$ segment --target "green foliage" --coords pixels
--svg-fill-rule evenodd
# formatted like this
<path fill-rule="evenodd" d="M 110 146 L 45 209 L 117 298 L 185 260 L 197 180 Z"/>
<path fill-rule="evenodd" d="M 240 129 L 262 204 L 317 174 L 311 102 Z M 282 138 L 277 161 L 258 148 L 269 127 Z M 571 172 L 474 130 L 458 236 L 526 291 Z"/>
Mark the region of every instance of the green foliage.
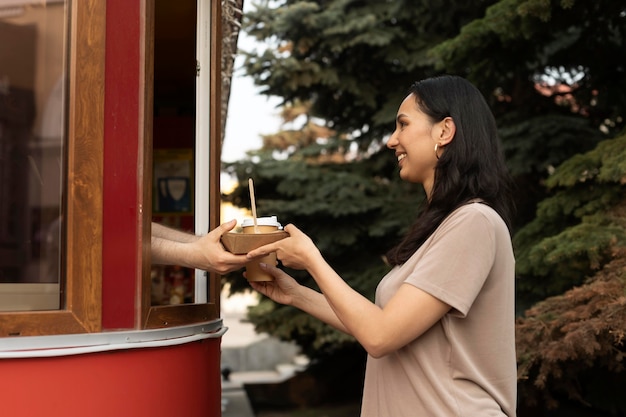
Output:
<path fill-rule="evenodd" d="M 583 282 L 586 278 L 612 258 L 615 247 L 626 247 L 626 218 L 622 209 L 626 199 L 626 165 L 622 162 L 626 156 L 626 134 L 615 139 L 603 141 L 594 149 L 586 153 L 577 155 L 564 163 L 546 180 L 546 185 L 555 193 L 538 205 L 537 216 L 514 236 L 517 257 L 518 289 L 518 303 L 522 309 L 539 299 L 561 293 Z"/>
<path fill-rule="evenodd" d="M 466 70 L 468 77 L 483 88 L 485 92 L 494 92 L 493 101 L 494 109 L 499 116 L 512 110 L 520 113 L 521 118 L 553 108 L 553 103 L 542 99 L 533 86 L 543 75 L 550 74 L 557 82 L 566 80 L 574 73 L 582 76 L 578 82 L 567 82 L 574 87 L 576 100 L 587 115 L 592 125 L 599 126 L 605 119 L 616 120 L 623 116 L 622 110 L 626 104 L 626 96 L 622 93 L 626 88 L 625 67 L 622 61 L 625 52 L 626 22 L 623 4 L 612 0 L 568 0 L 560 1 L 538 0 L 502 0 L 489 7 L 484 16 L 463 27 L 459 35 L 437 45 L 430 52 L 440 70 L 451 71 Z M 614 128 L 618 132 L 624 125 L 623 117 Z M 503 94 L 512 100 L 501 100 Z"/>
<path fill-rule="evenodd" d="M 542 176 L 558 165 L 572 156 L 571 148 L 581 152 L 589 150 L 603 137 L 599 130 L 590 126 L 588 120 L 572 115 L 538 115 L 517 123 L 512 122 L 501 127 L 500 134 L 503 141 L 506 158 L 512 174 L 516 176 L 533 175 L 538 175 Z"/>
<path fill-rule="evenodd" d="M 297 100 L 314 103 L 310 114 L 325 119 L 334 130 L 345 132 L 360 131 L 362 149 L 366 149 L 372 141 L 379 141 L 392 125 L 397 108 L 410 84 L 417 79 L 436 74 L 432 59 L 427 56 L 428 50 L 434 45 L 449 37 L 456 35 L 463 24 L 482 15 L 486 6 L 494 1 L 444 2 L 401 0 L 390 2 L 370 2 L 342 0 L 326 1 L 300 1 L 289 0 L 278 2 L 275 9 L 260 7 L 245 17 L 245 30 L 262 41 L 266 40 L 277 46 L 260 55 L 253 52 L 246 53 L 245 69 L 254 78 L 264 93 L 281 97 L 288 103 Z"/>
<path fill-rule="evenodd" d="M 594 181 L 600 184 L 609 184 L 613 183 L 622 184 L 626 184 L 626 132 L 622 135 L 612 140 L 608 140 L 601 143 L 594 150 L 582 155 L 576 155 L 562 165 L 557 173 L 546 181 L 547 186 L 553 188 L 558 186 L 563 187 L 572 187 L 579 183 L 584 183 L 590 181 Z"/>

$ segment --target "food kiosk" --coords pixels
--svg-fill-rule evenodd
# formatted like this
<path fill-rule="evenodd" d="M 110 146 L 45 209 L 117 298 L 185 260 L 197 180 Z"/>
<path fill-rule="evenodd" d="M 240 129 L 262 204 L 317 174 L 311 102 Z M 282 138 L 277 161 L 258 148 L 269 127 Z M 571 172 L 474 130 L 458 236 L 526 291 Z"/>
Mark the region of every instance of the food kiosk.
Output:
<path fill-rule="evenodd" d="M 0 397 L 4 416 L 221 416 L 220 340 L 225 331 L 219 313 L 219 277 L 206 272 L 153 266 L 150 259 L 151 222 L 155 220 L 202 235 L 219 223 L 219 178 L 221 131 L 221 1 L 215 0 L 0 0 L 0 227 Z"/>

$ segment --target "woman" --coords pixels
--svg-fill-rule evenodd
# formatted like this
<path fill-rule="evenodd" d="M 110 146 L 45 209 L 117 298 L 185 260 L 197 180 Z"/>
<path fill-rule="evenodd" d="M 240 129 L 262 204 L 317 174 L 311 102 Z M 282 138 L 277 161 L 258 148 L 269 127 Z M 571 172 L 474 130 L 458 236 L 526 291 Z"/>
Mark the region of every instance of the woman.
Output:
<path fill-rule="evenodd" d="M 466 80 L 451 75 L 422 80 L 412 86 L 397 112 L 396 127 L 387 144 L 396 154 L 402 180 L 423 184 L 428 201 L 404 240 L 386 255 L 394 267 L 379 283 L 374 304 L 350 288 L 325 261 L 313 241 L 291 224 L 285 228 L 291 237 L 249 252 L 250 259 L 276 250 L 278 259 L 288 267 L 307 270 L 319 286 L 321 293 L 300 285 L 287 274 L 273 266 L 264 266 L 276 279 L 270 284 L 251 283 L 254 289 L 280 303 L 292 305 L 355 337 L 368 353 L 361 417 L 470 416 L 514 416 L 516 403 L 516 365 L 514 331 L 514 260 L 509 229 L 511 208 L 510 181 L 499 145 L 494 118 L 480 92 Z"/>

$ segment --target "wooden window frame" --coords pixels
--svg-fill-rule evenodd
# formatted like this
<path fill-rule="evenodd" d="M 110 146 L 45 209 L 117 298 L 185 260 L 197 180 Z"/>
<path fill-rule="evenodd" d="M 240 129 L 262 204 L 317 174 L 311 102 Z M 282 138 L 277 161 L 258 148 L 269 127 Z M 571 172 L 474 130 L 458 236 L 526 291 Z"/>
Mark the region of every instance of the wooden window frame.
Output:
<path fill-rule="evenodd" d="M 101 331 L 102 309 L 101 299 L 102 277 L 102 196 L 104 125 L 105 18 L 106 0 L 69 1 L 68 62 L 68 100 L 66 164 L 67 172 L 65 183 L 66 196 L 64 214 L 65 248 L 62 309 L 51 311 L 0 312 L 0 336 L 21 336 L 67 334 Z"/>

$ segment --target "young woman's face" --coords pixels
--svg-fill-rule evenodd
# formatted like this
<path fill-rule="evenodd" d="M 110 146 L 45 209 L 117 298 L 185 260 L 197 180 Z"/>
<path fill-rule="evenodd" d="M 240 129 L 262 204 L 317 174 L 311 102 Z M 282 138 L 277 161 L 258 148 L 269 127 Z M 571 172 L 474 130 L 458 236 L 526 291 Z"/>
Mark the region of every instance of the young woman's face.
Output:
<path fill-rule="evenodd" d="M 387 143 L 387 147 L 395 151 L 400 171 L 400 177 L 405 181 L 423 184 L 428 196 L 433 185 L 435 168 L 437 161 L 435 153 L 435 146 L 438 142 L 441 133 L 438 123 L 433 123 L 429 117 L 418 109 L 414 95 L 410 93 L 401 104 L 396 117 L 396 128 Z"/>

